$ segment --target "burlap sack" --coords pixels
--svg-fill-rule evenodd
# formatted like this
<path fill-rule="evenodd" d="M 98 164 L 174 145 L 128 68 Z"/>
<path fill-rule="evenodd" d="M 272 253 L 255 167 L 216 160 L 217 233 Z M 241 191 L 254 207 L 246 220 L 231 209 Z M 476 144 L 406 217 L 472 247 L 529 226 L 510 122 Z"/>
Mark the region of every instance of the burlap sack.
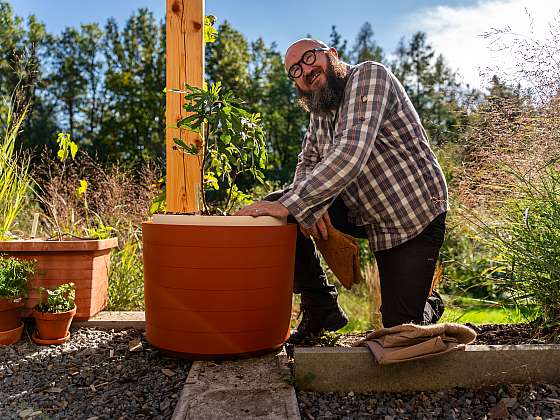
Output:
<path fill-rule="evenodd" d="M 476 338 L 476 332 L 467 326 L 453 323 L 444 323 L 440 324 L 422 326 L 413 324 L 405 324 L 389 328 L 384 328 L 368 334 L 366 338 L 354 344 L 355 346 L 366 345 L 370 350 L 379 364 L 389 364 L 414 360 L 442 355 L 453 351 L 464 350 L 464 346 L 473 342 Z"/>
<path fill-rule="evenodd" d="M 323 256 L 327 264 L 344 287 L 351 290 L 352 285 L 362 281 L 362 277 L 360 269 L 359 246 L 355 238 L 342 232 L 331 226 L 327 226 L 328 238 L 326 241 L 319 238 L 314 238 L 315 244 Z"/>

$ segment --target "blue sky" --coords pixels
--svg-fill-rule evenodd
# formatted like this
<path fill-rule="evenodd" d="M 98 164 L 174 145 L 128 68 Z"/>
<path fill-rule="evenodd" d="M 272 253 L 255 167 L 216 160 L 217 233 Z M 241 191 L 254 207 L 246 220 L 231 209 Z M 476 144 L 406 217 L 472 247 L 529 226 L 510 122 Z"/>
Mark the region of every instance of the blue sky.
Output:
<path fill-rule="evenodd" d="M 480 73 L 488 66 L 504 67 L 503 58 L 496 59 L 487 42 L 482 39 L 480 34 L 491 29 L 509 26 L 521 33 L 528 25 L 527 10 L 538 26 L 546 27 L 546 23 L 560 8 L 559 0 L 336 0 L 205 0 L 206 13 L 218 16 L 218 23 L 227 20 L 250 40 L 262 37 L 268 44 L 275 41 L 282 52 L 292 41 L 309 34 L 328 42 L 331 26 L 336 25 L 339 33 L 352 44 L 361 25 L 367 20 L 372 24 L 377 42 L 388 52 L 393 52 L 401 37 L 408 37 L 417 30 L 425 30 L 432 45 L 448 59 L 449 64 L 461 74 L 465 82 L 478 86 L 485 84 Z M 9 0 L 17 15 L 26 16 L 32 13 L 45 23 L 50 32 L 57 33 L 67 26 L 76 26 L 82 23 L 97 22 L 104 23 L 109 17 L 113 17 L 122 24 L 132 12 L 141 7 L 149 8 L 158 18 L 163 18 L 165 10 L 165 0 Z"/>
<path fill-rule="evenodd" d="M 457 6 L 475 4 L 478 0 L 395 0 L 391 1 L 377 0 L 307 0 L 205 0 L 206 14 L 214 14 L 219 18 L 218 23 L 227 20 L 237 29 L 244 33 L 251 40 L 262 36 L 268 44 L 274 40 L 282 51 L 293 41 L 310 33 L 315 37 L 328 40 L 332 25 L 336 25 L 339 32 L 352 43 L 362 23 L 369 21 L 374 26 L 377 41 L 386 49 L 392 51 L 401 37 L 411 32 L 404 18 L 414 12 L 440 5 Z M 88 22 L 104 22 L 110 17 L 114 17 L 120 22 L 124 22 L 133 11 L 141 7 L 149 8 L 159 18 L 163 17 L 165 10 L 165 0 L 105 0 L 83 1 L 55 0 L 9 0 L 17 14 L 24 16 L 33 13 L 47 25 L 48 30 L 55 33 L 60 31 L 66 26 L 72 26 Z"/>

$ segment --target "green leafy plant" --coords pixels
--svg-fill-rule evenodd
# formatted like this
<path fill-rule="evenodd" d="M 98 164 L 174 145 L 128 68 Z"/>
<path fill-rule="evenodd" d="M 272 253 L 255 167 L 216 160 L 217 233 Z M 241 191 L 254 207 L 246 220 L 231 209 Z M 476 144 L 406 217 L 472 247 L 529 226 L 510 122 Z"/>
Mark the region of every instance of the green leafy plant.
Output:
<path fill-rule="evenodd" d="M 41 303 L 37 305 L 35 309 L 39 312 L 48 313 L 56 313 L 65 312 L 71 310 L 75 307 L 75 290 L 74 283 L 64 283 L 52 290 L 41 287 L 39 289 L 43 297 L 45 297 Z"/>
<path fill-rule="evenodd" d="M 57 143 L 59 147 L 57 155 L 61 162 L 65 162 L 68 157 L 71 157 L 74 161 L 78 148 L 77 144 L 70 139 L 70 134 L 66 133 L 59 133 L 57 139 Z"/>
<path fill-rule="evenodd" d="M 16 151 L 15 144 L 28 112 L 29 104 L 17 106 L 20 93 L 17 87 L 10 99 L 1 116 L 0 127 L 1 132 L 0 139 L 0 240 L 9 239 L 13 236 L 10 232 L 16 218 L 23 208 L 27 194 L 31 189 L 31 178 L 29 174 L 29 159 Z"/>
<path fill-rule="evenodd" d="M 20 260 L 12 257 L 0 256 L 0 298 L 13 299 L 23 297 L 27 295 L 32 277 L 35 272 L 35 261 L 25 260 Z"/>
<path fill-rule="evenodd" d="M 188 85 L 184 91 L 186 103 L 182 106 L 188 115 L 177 123 L 178 129 L 185 129 L 199 134 L 200 138 L 193 144 L 187 144 L 180 138 L 174 139 L 175 147 L 185 155 L 197 156 L 200 164 L 203 187 L 200 192 L 200 208 L 203 214 L 228 214 L 236 203 L 247 199 L 247 195 L 240 190 L 237 184 L 241 176 L 247 174 L 260 183 L 264 184 L 264 176 L 262 170 L 266 167 L 267 157 L 264 131 L 259 113 L 250 113 L 240 107 L 240 101 L 229 92 L 224 92 L 219 81 L 207 88 L 200 88 Z"/>

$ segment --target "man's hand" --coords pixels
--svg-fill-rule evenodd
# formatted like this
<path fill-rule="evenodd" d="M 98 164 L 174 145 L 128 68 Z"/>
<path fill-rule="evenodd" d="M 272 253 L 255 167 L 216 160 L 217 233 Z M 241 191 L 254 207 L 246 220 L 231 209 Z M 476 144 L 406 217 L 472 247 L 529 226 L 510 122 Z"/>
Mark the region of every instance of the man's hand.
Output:
<path fill-rule="evenodd" d="M 234 214 L 236 216 L 251 216 L 255 217 L 262 216 L 270 216 L 282 219 L 287 217 L 289 213 L 288 209 L 283 205 L 276 201 L 272 202 L 266 201 L 259 201 L 243 208 Z"/>
<path fill-rule="evenodd" d="M 321 238 L 324 240 L 328 240 L 328 234 L 327 227 L 332 226 L 328 212 L 325 212 L 322 217 L 318 220 L 316 224 L 310 228 L 305 228 L 300 225 L 300 229 L 304 236 L 308 238 L 312 236 L 315 238 Z"/>

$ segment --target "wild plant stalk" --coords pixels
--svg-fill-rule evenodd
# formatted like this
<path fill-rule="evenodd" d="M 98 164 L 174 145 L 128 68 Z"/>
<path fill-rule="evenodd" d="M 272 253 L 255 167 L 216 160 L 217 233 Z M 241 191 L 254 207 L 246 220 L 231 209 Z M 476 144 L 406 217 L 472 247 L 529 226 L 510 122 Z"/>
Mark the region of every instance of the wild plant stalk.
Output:
<path fill-rule="evenodd" d="M 144 309 L 143 268 L 142 255 L 140 246 L 141 242 L 131 234 L 129 241 L 125 243 L 122 249 L 112 254 L 111 268 L 109 282 L 109 297 L 108 310 L 140 310 Z"/>
<path fill-rule="evenodd" d="M 379 272 L 375 263 L 376 262 L 368 262 L 364 265 L 363 272 L 363 276 L 367 287 L 370 321 L 371 325 L 375 330 L 383 328 L 382 317 L 380 310 L 381 304 L 381 296 Z"/>

